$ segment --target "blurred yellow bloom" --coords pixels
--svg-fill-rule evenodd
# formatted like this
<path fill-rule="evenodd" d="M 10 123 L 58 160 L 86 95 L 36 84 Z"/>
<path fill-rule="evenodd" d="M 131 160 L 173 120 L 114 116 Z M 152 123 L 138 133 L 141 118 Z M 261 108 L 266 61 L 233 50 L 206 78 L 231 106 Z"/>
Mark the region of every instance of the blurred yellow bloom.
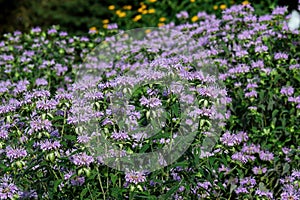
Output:
<path fill-rule="evenodd" d="M 97 31 L 97 29 L 94 25 L 92 28 L 91 26 L 89 30 L 92 31 Z"/>
<path fill-rule="evenodd" d="M 102 21 L 103 24 L 108 24 L 109 22 L 109 20 L 107 19 L 105 19 L 103 20 Z"/>
<path fill-rule="evenodd" d="M 166 18 L 164 17 L 162 17 L 158 19 L 160 20 L 158 21 L 162 22 L 166 21 Z"/>
<path fill-rule="evenodd" d="M 195 22 L 199 19 L 198 16 L 193 16 L 191 19 L 192 22 Z"/>
<path fill-rule="evenodd" d="M 130 5 L 126 5 L 122 7 L 124 8 L 123 9 L 127 10 L 131 10 L 132 8 L 132 6 Z"/>
<path fill-rule="evenodd" d="M 220 4 L 220 9 L 223 10 L 227 8 L 228 7 L 224 4 L 222 4 L 221 6 Z"/>
<path fill-rule="evenodd" d="M 145 33 L 150 33 L 151 31 L 151 29 L 147 29 L 146 31 L 145 29 Z"/>
<path fill-rule="evenodd" d="M 149 11 L 146 10 L 142 11 L 142 14 L 147 14 L 148 12 Z"/>
<path fill-rule="evenodd" d="M 153 3 L 157 1 L 158 0 L 149 0 L 150 3 Z"/>
<path fill-rule="evenodd" d="M 215 10 L 219 9 L 218 8 L 218 5 L 214 5 L 213 8 Z"/>
<path fill-rule="evenodd" d="M 140 13 L 142 13 L 144 10 L 144 8 L 139 8 L 137 11 Z"/>
<path fill-rule="evenodd" d="M 194 3 L 196 1 L 194 0 L 190 0 L 191 3 Z"/>
<path fill-rule="evenodd" d="M 166 24 L 162 23 L 158 23 L 158 27 L 164 26 Z"/>
<path fill-rule="evenodd" d="M 107 29 L 108 25 L 109 24 L 105 24 L 104 23 L 103 28 Z"/>
<path fill-rule="evenodd" d="M 136 15 L 133 20 L 134 21 L 136 22 L 137 21 L 141 19 L 143 17 L 140 15 Z"/>
<path fill-rule="evenodd" d="M 115 6 L 113 5 L 111 5 L 107 8 L 110 10 L 114 10 L 115 8 Z"/>
<path fill-rule="evenodd" d="M 125 12 L 121 12 L 117 15 L 121 18 L 126 17 L 126 13 Z"/>
<path fill-rule="evenodd" d="M 121 10 L 117 10 L 116 13 L 118 16 L 122 11 Z"/>
<path fill-rule="evenodd" d="M 155 9 L 149 9 L 148 12 L 149 14 L 154 13 L 155 13 Z"/>
<path fill-rule="evenodd" d="M 235 3 L 234 0 L 230 0 L 230 4 L 234 4 Z"/>
<path fill-rule="evenodd" d="M 249 3 L 249 1 L 245 0 L 247 1 L 243 1 L 242 4 L 243 5 L 248 5 Z"/>

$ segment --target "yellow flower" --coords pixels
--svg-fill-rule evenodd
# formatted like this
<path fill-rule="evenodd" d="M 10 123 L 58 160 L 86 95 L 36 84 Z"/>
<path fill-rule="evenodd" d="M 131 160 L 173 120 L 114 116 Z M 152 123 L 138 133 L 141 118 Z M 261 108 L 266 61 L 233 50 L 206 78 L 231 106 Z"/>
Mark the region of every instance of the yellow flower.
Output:
<path fill-rule="evenodd" d="M 149 14 L 154 13 L 155 13 L 155 9 L 149 9 L 148 12 Z"/>
<path fill-rule="evenodd" d="M 122 11 L 121 10 L 117 10 L 116 13 L 118 16 Z"/>
<path fill-rule="evenodd" d="M 140 13 L 141 13 L 145 10 L 143 8 L 139 8 L 137 11 Z"/>
<path fill-rule="evenodd" d="M 221 6 L 220 4 L 220 9 L 223 10 L 227 8 L 228 7 L 224 4 L 222 4 Z"/>
<path fill-rule="evenodd" d="M 160 20 L 158 21 L 162 22 L 166 21 L 166 18 L 164 17 L 162 17 L 158 19 Z"/>
<path fill-rule="evenodd" d="M 103 20 L 102 21 L 103 24 L 108 24 L 109 22 L 109 20 L 107 19 L 105 19 Z"/>
<path fill-rule="evenodd" d="M 141 13 L 143 14 L 147 14 L 148 12 L 149 11 L 145 10 Z"/>
<path fill-rule="evenodd" d="M 218 5 L 214 5 L 213 8 L 215 10 L 219 9 L 218 8 Z"/>
<path fill-rule="evenodd" d="M 97 29 L 94 25 L 92 28 L 91 26 L 89 30 L 92 31 L 97 31 Z"/>
<path fill-rule="evenodd" d="M 145 33 L 150 33 L 151 31 L 151 29 L 147 29 L 146 31 L 145 29 Z"/>
<path fill-rule="evenodd" d="M 193 16 L 191 19 L 192 22 L 195 22 L 199 19 L 198 16 Z"/>
<path fill-rule="evenodd" d="M 149 0 L 150 3 L 153 3 L 157 1 L 158 0 Z"/>
<path fill-rule="evenodd" d="M 126 13 L 125 12 L 121 12 L 117 15 L 121 18 L 126 17 Z"/>
<path fill-rule="evenodd" d="M 194 0 L 190 0 L 191 3 L 194 3 L 196 1 Z"/>
<path fill-rule="evenodd" d="M 133 20 L 134 21 L 136 22 L 137 21 L 141 19 L 143 17 L 140 15 L 136 15 Z"/>
<path fill-rule="evenodd" d="M 131 10 L 132 8 L 132 6 L 130 5 L 126 5 L 122 7 L 124 8 L 123 9 L 127 10 Z"/>
<path fill-rule="evenodd" d="M 108 25 L 109 24 L 105 24 L 104 23 L 103 28 L 107 29 Z"/>
<path fill-rule="evenodd" d="M 247 0 L 245 1 L 244 2 L 243 0 L 242 5 L 248 5 L 249 3 Z"/>
<path fill-rule="evenodd" d="M 158 23 L 158 27 L 164 26 L 166 24 L 162 23 Z"/>
<path fill-rule="evenodd" d="M 111 5 L 107 8 L 110 10 L 114 10 L 115 8 L 115 6 L 113 5 Z"/>

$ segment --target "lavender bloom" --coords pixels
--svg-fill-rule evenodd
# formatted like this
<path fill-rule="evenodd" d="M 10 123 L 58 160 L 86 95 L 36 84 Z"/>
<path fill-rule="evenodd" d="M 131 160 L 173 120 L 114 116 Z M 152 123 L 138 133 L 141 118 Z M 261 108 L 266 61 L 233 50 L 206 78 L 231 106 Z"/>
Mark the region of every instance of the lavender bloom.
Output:
<path fill-rule="evenodd" d="M 124 140 L 129 139 L 129 138 L 128 134 L 124 131 L 119 131 L 121 132 L 113 132 L 111 136 L 111 138 L 115 139 L 116 140 Z"/>
<path fill-rule="evenodd" d="M 86 135 L 80 135 L 79 137 L 78 135 L 77 142 L 80 143 L 84 144 L 89 142 L 91 138 L 92 137 L 90 137 Z"/>
<path fill-rule="evenodd" d="M 241 186 L 235 189 L 235 191 L 236 194 L 245 193 L 243 194 L 248 194 L 249 192 L 247 189 L 247 188 Z"/>
<path fill-rule="evenodd" d="M 287 11 L 287 7 L 286 6 L 284 7 L 277 7 L 272 11 L 272 15 L 284 15 Z"/>
<path fill-rule="evenodd" d="M 275 53 L 274 58 L 275 60 L 284 59 L 282 60 L 287 60 L 288 58 L 288 54 L 284 53 L 280 53 L 282 52 L 278 53 Z"/>
<path fill-rule="evenodd" d="M 260 159 L 266 161 L 272 161 L 274 158 L 274 154 L 267 151 L 260 151 L 259 154 Z"/>
<path fill-rule="evenodd" d="M 4 129 L 0 129 L 0 139 L 7 139 L 8 137 L 8 131 Z M 1 126 L 1 128 L 2 128 L 2 127 Z"/>
<path fill-rule="evenodd" d="M 27 156 L 27 151 L 23 148 L 12 148 L 11 146 L 7 146 L 6 149 L 5 148 L 7 158 L 10 158 L 8 159 L 13 160 L 19 158 L 23 158 Z"/>
<path fill-rule="evenodd" d="M 20 199 L 38 199 L 38 195 L 36 191 L 35 190 L 32 190 L 28 191 L 24 191 L 20 192 Z"/>
<path fill-rule="evenodd" d="M 18 187 L 14 184 L 13 183 L 9 183 L 3 182 L 2 184 L 1 182 L 0 189 L 0 199 L 13 199 L 14 195 L 17 195 L 19 191 Z"/>
<path fill-rule="evenodd" d="M 51 100 L 41 100 L 36 102 L 36 108 L 40 110 L 44 110 L 47 111 L 55 109 L 58 104 L 59 104 L 59 102 L 53 99 Z"/>
<path fill-rule="evenodd" d="M 267 170 L 268 169 L 264 167 L 263 169 L 261 166 L 257 167 L 255 165 L 255 168 L 254 166 L 252 170 L 255 175 L 261 174 L 265 174 Z"/>
<path fill-rule="evenodd" d="M 107 27 L 108 30 L 117 29 L 118 29 L 118 25 L 115 23 L 111 23 L 113 24 L 108 24 Z"/>
<path fill-rule="evenodd" d="M 294 92 L 294 88 L 290 86 L 285 86 L 287 87 L 282 87 L 280 91 L 280 92 L 282 95 L 291 96 Z"/>
<path fill-rule="evenodd" d="M 51 121 L 50 121 L 47 119 L 43 120 L 39 118 L 30 122 L 31 130 L 31 132 L 30 133 L 39 131 L 43 130 L 47 130 L 50 131 L 52 127 L 52 125 Z"/>
<path fill-rule="evenodd" d="M 57 30 L 53 28 L 49 29 L 47 33 L 49 34 L 53 34 L 57 33 Z"/>
<path fill-rule="evenodd" d="M 58 149 L 61 145 L 59 141 L 51 141 L 47 139 L 47 140 L 44 141 L 39 143 L 40 147 L 43 151 L 47 151 L 54 150 Z"/>
<path fill-rule="evenodd" d="M 48 81 L 46 79 L 42 78 L 37 78 L 35 83 L 36 83 L 37 86 L 47 86 L 48 85 Z"/>
<path fill-rule="evenodd" d="M 132 171 L 130 172 L 126 172 L 125 175 L 125 180 L 130 183 L 139 184 L 137 183 L 145 182 L 146 180 L 146 175 L 145 177 L 144 172 L 136 172 Z"/>
<path fill-rule="evenodd" d="M 272 199 L 273 199 L 273 193 L 268 191 L 264 191 L 258 189 L 255 191 L 256 192 L 254 193 L 260 197 L 266 197 Z"/>
<path fill-rule="evenodd" d="M 260 145 L 251 144 L 249 145 L 244 144 L 242 149 L 241 152 L 248 154 L 253 154 L 258 153 L 262 150 L 260 150 Z"/>
<path fill-rule="evenodd" d="M 230 157 L 234 160 L 239 161 L 245 164 L 246 163 L 251 160 L 254 161 L 255 159 L 255 157 L 250 155 L 243 154 L 242 152 L 239 152 L 235 153 Z"/>
<path fill-rule="evenodd" d="M 60 31 L 59 36 L 63 37 L 68 35 L 68 33 L 66 32 L 61 32 Z"/>
<path fill-rule="evenodd" d="M 72 186 L 82 186 L 85 182 L 85 177 L 79 176 L 75 177 L 73 180 L 72 178 L 70 182 Z"/>
<path fill-rule="evenodd" d="M 180 13 L 176 14 L 176 17 L 179 19 L 186 19 L 190 16 L 189 15 L 187 11 L 181 11 Z"/>
<path fill-rule="evenodd" d="M 41 32 L 41 28 L 39 27 L 34 27 L 36 28 L 32 28 L 31 30 L 33 33 L 37 33 Z"/>
<path fill-rule="evenodd" d="M 163 104 L 161 102 L 158 98 L 155 97 L 148 99 L 143 96 L 140 100 L 141 105 L 144 105 L 151 108 L 157 107 Z"/>
<path fill-rule="evenodd" d="M 79 166 L 88 166 L 92 163 L 94 162 L 94 158 L 93 157 L 88 155 L 84 152 L 85 153 L 80 153 L 71 157 L 72 162 L 76 165 Z"/>
<path fill-rule="evenodd" d="M 255 90 L 252 90 L 252 91 L 245 93 L 245 97 L 248 98 L 255 97 L 256 98 L 258 94 Z"/>

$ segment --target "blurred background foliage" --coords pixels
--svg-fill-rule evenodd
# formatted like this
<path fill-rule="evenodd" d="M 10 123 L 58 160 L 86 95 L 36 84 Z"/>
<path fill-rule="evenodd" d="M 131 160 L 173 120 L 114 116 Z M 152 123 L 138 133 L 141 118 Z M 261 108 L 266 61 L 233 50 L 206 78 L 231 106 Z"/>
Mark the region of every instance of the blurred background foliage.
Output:
<path fill-rule="evenodd" d="M 116 23 L 120 29 L 127 29 L 139 27 L 146 27 L 161 26 L 176 19 L 176 14 L 183 10 L 187 11 L 189 14 L 187 21 L 197 21 L 197 13 L 204 10 L 208 13 L 215 13 L 218 17 L 223 10 L 234 4 L 246 4 L 250 3 L 254 8 L 258 15 L 269 13 L 277 4 L 278 0 L 263 0 L 265 1 L 253 0 L 246 1 L 240 0 L 184 0 L 180 1 L 168 0 L 145 0 L 143 1 L 133 0 L 46 0 L 0 0 L 0 6 L 1 10 L 0 19 L 0 35 L 18 30 L 24 32 L 28 31 L 33 27 L 49 28 L 52 25 L 60 25 L 61 29 L 74 34 L 81 34 L 86 33 L 91 29 L 98 31 L 109 28 L 109 24 Z"/>

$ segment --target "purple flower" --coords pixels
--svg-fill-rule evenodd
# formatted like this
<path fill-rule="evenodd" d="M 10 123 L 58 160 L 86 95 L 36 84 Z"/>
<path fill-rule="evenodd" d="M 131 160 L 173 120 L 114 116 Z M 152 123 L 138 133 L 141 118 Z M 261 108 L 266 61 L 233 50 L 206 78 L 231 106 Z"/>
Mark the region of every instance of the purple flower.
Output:
<path fill-rule="evenodd" d="M 124 131 L 122 131 L 116 132 L 116 131 L 112 133 L 111 138 L 115 139 L 116 140 L 124 140 L 129 139 L 129 138 L 128 134 Z"/>
<path fill-rule="evenodd" d="M 44 150 L 48 151 L 50 150 L 54 150 L 58 149 L 61 145 L 59 141 L 51 141 L 47 139 L 47 140 L 44 141 L 39 143 L 41 149 Z"/>
<path fill-rule="evenodd" d="M 13 199 L 14 195 L 17 195 L 19 191 L 18 187 L 15 184 L 11 183 L 7 183 L 3 182 L 5 183 L 1 183 L 0 188 L 0 199 Z"/>
<path fill-rule="evenodd" d="M 49 100 L 41 100 L 36 102 L 36 108 L 40 110 L 44 110 L 47 111 L 55 109 L 56 107 L 59 103 L 59 102 L 53 99 Z"/>
<path fill-rule="evenodd" d="M 279 53 L 275 53 L 274 58 L 275 60 L 284 59 L 282 60 L 287 60 L 288 58 L 288 54 L 280 52 Z"/>
<path fill-rule="evenodd" d="M 94 158 L 93 157 L 88 155 L 84 152 L 85 153 L 80 153 L 71 157 L 72 162 L 76 165 L 81 166 L 88 166 L 92 163 L 94 162 Z"/>
<path fill-rule="evenodd" d="M 255 157 L 250 155 L 243 154 L 242 152 L 238 152 L 236 153 L 235 153 L 230 157 L 234 160 L 239 161 L 245 164 L 246 163 L 251 160 L 253 160 L 251 161 L 255 160 Z"/>
<path fill-rule="evenodd" d="M 258 94 L 255 90 L 252 90 L 252 91 L 245 93 L 245 97 L 248 98 L 255 97 L 256 98 Z"/>
<path fill-rule="evenodd" d="M 274 158 L 274 154 L 267 151 L 260 151 L 259 154 L 260 159 L 266 161 L 272 161 Z"/>
<path fill-rule="evenodd" d="M 249 145 L 244 144 L 242 148 L 241 152 L 248 154 L 252 154 L 259 153 L 260 151 L 260 145 L 251 144 Z"/>
<path fill-rule="evenodd" d="M 176 17 L 179 19 L 186 19 L 190 16 L 189 15 L 187 11 L 181 11 L 180 13 L 176 14 Z"/>
<path fill-rule="evenodd" d="M 86 135 L 80 135 L 79 137 L 78 135 L 77 142 L 79 143 L 83 143 L 81 144 L 88 143 L 90 140 L 92 138 Z"/>
<path fill-rule="evenodd" d="M 272 11 L 272 15 L 284 15 L 287 11 L 287 7 L 277 7 Z"/>
<path fill-rule="evenodd" d="M 32 190 L 28 191 L 24 191 L 20 192 L 20 199 L 38 199 L 38 195 L 36 191 L 35 190 Z"/>
<path fill-rule="evenodd" d="M 7 146 L 6 149 L 6 154 L 7 158 L 10 158 L 8 159 L 13 160 L 19 158 L 23 158 L 27 156 L 27 151 L 23 148 L 12 148 L 11 146 Z"/>
<path fill-rule="evenodd" d="M 282 95 L 291 96 L 294 92 L 294 88 L 290 86 L 285 86 L 287 87 L 282 87 L 280 91 L 280 92 Z"/>
<path fill-rule="evenodd" d="M 35 83 L 36 83 L 37 86 L 44 86 L 48 85 L 48 81 L 46 79 L 42 78 L 37 78 Z"/>
<path fill-rule="evenodd" d="M 265 174 L 267 170 L 267 168 L 262 168 L 261 166 L 257 167 L 256 166 L 252 168 L 253 173 L 256 175 L 261 174 Z"/>
<path fill-rule="evenodd" d="M 30 134 L 33 132 L 42 131 L 40 130 L 45 130 L 50 131 L 52 127 L 52 122 L 47 119 L 43 120 L 40 118 L 37 119 L 30 122 L 31 130 L 29 133 Z"/>
<path fill-rule="evenodd" d="M 0 129 L 0 139 L 7 139 L 8 137 L 8 131 L 4 129 Z M 2 127 L 1 126 L 1 128 L 2 128 Z"/>
<path fill-rule="evenodd" d="M 37 33 L 41 32 L 41 28 L 39 27 L 34 27 L 36 28 L 32 28 L 31 30 L 33 33 Z"/>
<path fill-rule="evenodd" d="M 247 194 L 250 192 L 247 190 L 247 188 L 240 186 L 241 187 L 237 187 L 235 190 L 236 194 L 244 193 Z"/>
<path fill-rule="evenodd" d="M 47 33 L 49 34 L 53 34 L 57 33 L 57 30 L 53 28 L 49 29 Z"/>
<path fill-rule="evenodd" d="M 108 30 L 117 29 L 118 29 L 118 25 L 115 23 L 111 23 L 113 24 L 108 24 L 107 27 Z"/>
<path fill-rule="evenodd" d="M 76 176 L 73 180 L 72 178 L 70 182 L 72 184 L 70 185 L 77 186 L 82 186 L 85 182 L 85 177 L 80 176 Z"/>
<path fill-rule="evenodd" d="M 138 172 L 133 171 L 129 172 L 126 172 L 125 175 L 125 180 L 130 183 L 139 184 L 137 183 L 145 182 L 146 180 L 146 176 L 144 174 L 146 173 L 142 172 Z"/>
<path fill-rule="evenodd" d="M 157 107 L 163 104 L 161 102 L 158 98 L 155 97 L 148 99 L 143 96 L 140 100 L 141 105 L 144 105 L 151 108 Z"/>
<path fill-rule="evenodd" d="M 273 199 L 273 193 L 268 191 L 264 191 L 258 189 L 255 191 L 256 192 L 254 193 L 260 197 L 266 197 L 272 199 Z"/>

